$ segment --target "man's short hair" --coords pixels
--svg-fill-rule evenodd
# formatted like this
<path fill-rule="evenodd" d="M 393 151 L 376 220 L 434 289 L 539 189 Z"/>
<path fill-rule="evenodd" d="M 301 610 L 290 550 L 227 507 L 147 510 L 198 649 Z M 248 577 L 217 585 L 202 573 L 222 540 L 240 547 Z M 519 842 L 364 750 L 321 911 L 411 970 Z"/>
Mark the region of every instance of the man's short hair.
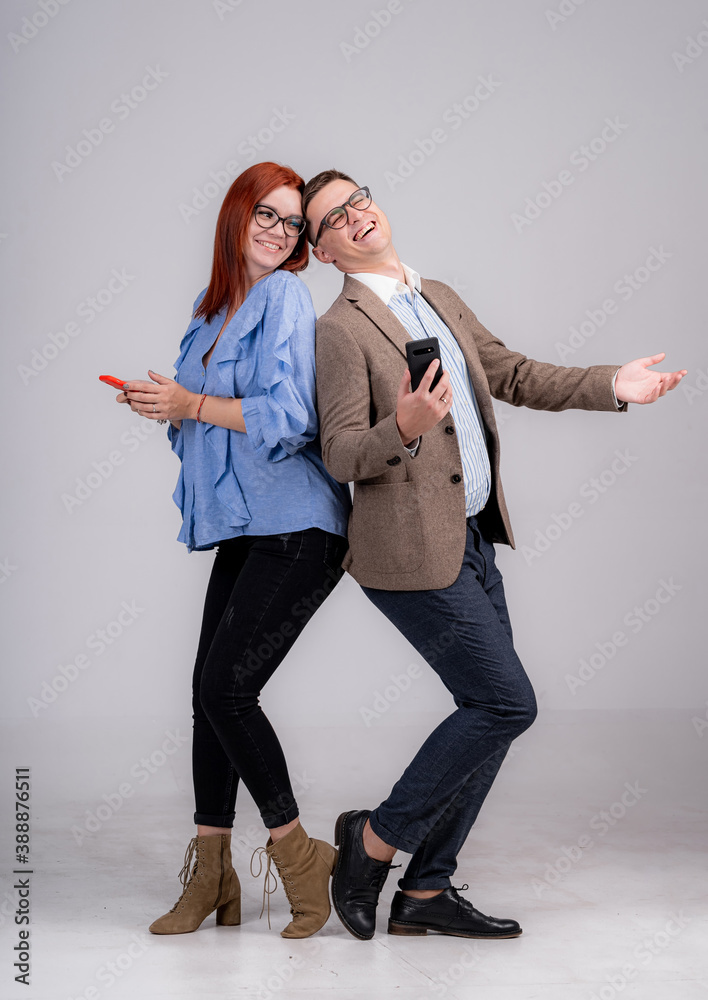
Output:
<path fill-rule="evenodd" d="M 322 189 L 330 183 L 335 180 L 341 179 L 352 183 L 357 187 L 356 182 L 348 175 L 335 169 L 329 169 L 319 173 L 306 183 L 302 196 L 303 214 L 306 214 L 308 205 L 314 196 Z"/>

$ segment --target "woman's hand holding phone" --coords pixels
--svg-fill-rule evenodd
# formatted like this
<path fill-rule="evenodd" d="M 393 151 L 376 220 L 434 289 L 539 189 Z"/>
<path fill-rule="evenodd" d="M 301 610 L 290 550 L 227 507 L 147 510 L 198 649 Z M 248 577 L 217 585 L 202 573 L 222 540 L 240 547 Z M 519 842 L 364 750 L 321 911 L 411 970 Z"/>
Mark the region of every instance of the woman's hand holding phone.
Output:
<path fill-rule="evenodd" d="M 196 418 L 196 412 L 201 396 L 191 392 L 173 380 L 149 370 L 150 382 L 142 380 L 130 380 L 126 383 L 125 398 L 133 411 L 148 419 L 169 420 L 174 423 L 189 418 Z"/>
<path fill-rule="evenodd" d="M 161 421 L 169 420 L 179 428 L 182 419 L 195 417 L 200 396 L 190 392 L 173 380 L 152 371 L 147 371 L 152 381 L 136 380 L 123 380 L 110 376 L 99 376 L 100 380 L 109 385 L 122 390 L 116 398 L 116 402 L 128 404 L 133 411 L 144 417 Z"/>

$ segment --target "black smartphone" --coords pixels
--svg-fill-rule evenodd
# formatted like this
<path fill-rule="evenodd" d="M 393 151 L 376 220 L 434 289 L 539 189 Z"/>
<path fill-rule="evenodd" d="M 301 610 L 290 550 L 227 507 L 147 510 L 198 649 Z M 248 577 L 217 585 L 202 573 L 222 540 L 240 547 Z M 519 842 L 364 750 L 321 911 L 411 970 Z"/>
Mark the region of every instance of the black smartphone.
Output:
<path fill-rule="evenodd" d="M 408 341 L 405 346 L 411 378 L 411 391 L 416 391 L 430 363 L 435 359 L 441 360 L 439 346 L 439 342 L 437 337 L 424 338 L 426 339 Z M 430 392 L 436 386 L 440 379 L 443 371 L 441 362 L 431 383 Z"/>

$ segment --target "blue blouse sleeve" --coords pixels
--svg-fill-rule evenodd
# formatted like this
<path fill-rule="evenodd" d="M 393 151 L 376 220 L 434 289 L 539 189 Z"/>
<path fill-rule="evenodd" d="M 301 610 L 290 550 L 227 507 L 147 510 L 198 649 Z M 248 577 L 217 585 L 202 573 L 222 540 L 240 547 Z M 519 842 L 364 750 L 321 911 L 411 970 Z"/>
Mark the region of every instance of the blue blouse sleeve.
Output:
<path fill-rule="evenodd" d="M 258 455 L 275 462 L 295 453 L 317 435 L 318 426 L 315 403 L 315 314 L 309 291 L 299 279 L 287 272 L 280 272 L 278 281 L 269 281 L 267 302 L 262 321 L 263 351 L 259 358 L 258 383 L 263 393 L 242 398 L 242 411 L 248 439 Z"/>

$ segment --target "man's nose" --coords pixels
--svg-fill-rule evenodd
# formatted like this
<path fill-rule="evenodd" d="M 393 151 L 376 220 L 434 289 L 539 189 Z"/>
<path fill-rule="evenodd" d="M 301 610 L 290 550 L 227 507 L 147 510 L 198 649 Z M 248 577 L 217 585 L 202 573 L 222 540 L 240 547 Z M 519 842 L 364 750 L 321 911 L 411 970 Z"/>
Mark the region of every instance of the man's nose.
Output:
<path fill-rule="evenodd" d="M 346 208 L 349 225 L 354 225 L 362 221 L 363 217 L 363 210 L 358 208 L 354 208 L 348 205 Z"/>

